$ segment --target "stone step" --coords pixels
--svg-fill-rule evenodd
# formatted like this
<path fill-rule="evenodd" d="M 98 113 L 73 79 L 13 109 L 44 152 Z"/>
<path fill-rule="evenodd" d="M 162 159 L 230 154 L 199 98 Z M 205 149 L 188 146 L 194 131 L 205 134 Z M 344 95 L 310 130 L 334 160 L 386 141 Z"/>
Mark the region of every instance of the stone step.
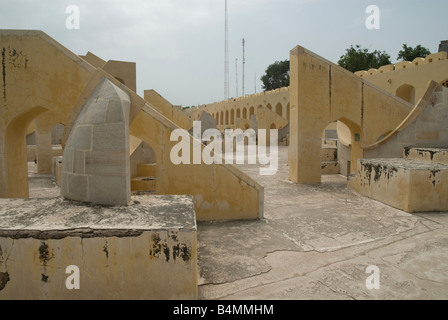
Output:
<path fill-rule="evenodd" d="M 448 165 L 410 159 L 396 158 L 389 159 L 359 159 L 356 179 L 349 178 L 348 186 L 361 194 L 399 209 L 408 212 L 421 212 L 444 211 L 448 211 Z"/>
<path fill-rule="evenodd" d="M 140 177 L 149 177 L 156 176 L 156 163 L 139 163 L 141 164 L 137 164 L 136 171 L 137 169 L 137 176 Z"/>
<path fill-rule="evenodd" d="M 448 148 L 437 148 L 407 147 L 403 148 L 403 157 L 407 159 L 416 160 L 448 165 Z"/>
<path fill-rule="evenodd" d="M 322 161 L 321 164 L 321 173 L 324 174 L 338 174 L 340 173 L 340 169 L 339 162 L 337 161 Z"/>
<path fill-rule="evenodd" d="M 156 191 L 156 178 L 155 176 L 149 177 L 150 176 L 145 176 L 143 177 L 136 177 L 131 179 L 131 191 Z"/>

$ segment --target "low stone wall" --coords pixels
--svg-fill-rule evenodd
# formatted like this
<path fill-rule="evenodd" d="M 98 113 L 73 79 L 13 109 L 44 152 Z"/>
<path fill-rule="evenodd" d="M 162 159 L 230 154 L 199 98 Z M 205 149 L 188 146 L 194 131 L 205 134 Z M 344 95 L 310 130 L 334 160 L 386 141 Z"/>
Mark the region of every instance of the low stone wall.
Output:
<path fill-rule="evenodd" d="M 54 299 L 197 299 L 198 292 L 197 245 L 197 231 L 193 201 L 191 196 L 163 196 L 133 196 L 130 206 L 121 206 L 107 207 L 89 204 L 83 204 L 61 198 L 45 199 L 0 199 L 0 300 L 33 299 L 33 300 Z"/>
<path fill-rule="evenodd" d="M 448 210 L 448 166 L 439 164 L 400 158 L 392 158 L 388 159 L 362 159 L 358 160 L 358 168 L 357 177 L 349 180 L 349 186 L 362 195 L 366 196 L 407 212 L 419 212 L 442 211 Z"/>

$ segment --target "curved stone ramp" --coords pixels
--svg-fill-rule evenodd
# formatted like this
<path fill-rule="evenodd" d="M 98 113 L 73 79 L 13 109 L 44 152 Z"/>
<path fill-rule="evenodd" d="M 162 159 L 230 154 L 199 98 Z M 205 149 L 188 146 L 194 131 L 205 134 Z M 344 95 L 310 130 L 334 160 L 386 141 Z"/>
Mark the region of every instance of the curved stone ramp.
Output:
<path fill-rule="evenodd" d="M 443 89 L 436 81 L 430 81 L 425 94 L 418 102 L 409 114 L 395 129 L 382 139 L 370 145 L 363 146 L 365 158 L 376 158 L 374 157 L 388 158 L 401 157 L 404 148 L 408 146 L 419 147 L 429 147 L 433 146 L 438 147 L 442 146 L 447 141 L 442 141 L 443 133 L 438 133 L 444 131 L 448 134 L 444 120 L 446 117 L 446 108 L 444 104 Z"/>

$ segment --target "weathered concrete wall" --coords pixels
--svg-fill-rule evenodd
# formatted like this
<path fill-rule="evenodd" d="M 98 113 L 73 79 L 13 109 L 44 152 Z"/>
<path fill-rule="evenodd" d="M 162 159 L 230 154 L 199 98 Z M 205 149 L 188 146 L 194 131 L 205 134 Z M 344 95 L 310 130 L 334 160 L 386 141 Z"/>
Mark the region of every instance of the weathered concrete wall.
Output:
<path fill-rule="evenodd" d="M 68 199 L 107 205 L 120 204 L 127 204 L 130 200 L 129 133 L 129 116 L 130 100 L 126 93 L 105 78 L 100 83 L 86 102 L 73 127 L 64 150 L 61 185 L 61 195 Z"/>
<path fill-rule="evenodd" d="M 422 161 L 431 162 L 448 165 L 448 149 L 438 148 L 430 148 L 408 147 L 403 148 L 403 158 Z"/>
<path fill-rule="evenodd" d="M 85 300 L 96 299 L 119 300 L 136 299 L 197 299 L 198 291 L 197 246 L 197 233 L 192 198 L 187 196 L 165 196 L 141 197 L 135 196 L 131 205 L 111 207 L 83 206 L 67 200 L 57 199 L 34 200 L 11 199 L 0 199 L 0 300 L 31 299 L 36 300 L 81 299 Z M 66 267 L 74 265 L 79 268 L 79 289 L 67 289 L 66 280 L 73 275 L 73 271 L 66 273 Z M 76 283 L 70 278 L 69 283 Z"/>
<path fill-rule="evenodd" d="M 448 170 L 448 166 L 444 165 L 406 159 L 396 158 L 388 159 L 360 159 L 358 162 L 358 170 L 356 180 L 351 181 L 350 185 L 354 190 L 363 195 L 377 200 L 407 212 L 415 212 L 444 211 L 448 210 Z"/>

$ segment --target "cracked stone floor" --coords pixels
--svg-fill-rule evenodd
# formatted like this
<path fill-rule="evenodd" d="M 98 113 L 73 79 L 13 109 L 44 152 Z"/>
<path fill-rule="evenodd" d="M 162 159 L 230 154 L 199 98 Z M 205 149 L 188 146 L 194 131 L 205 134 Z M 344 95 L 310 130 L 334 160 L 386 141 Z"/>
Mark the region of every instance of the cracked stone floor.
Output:
<path fill-rule="evenodd" d="M 338 175 L 324 175 L 320 185 L 307 185 L 293 184 L 288 180 L 287 147 L 279 147 L 279 168 L 277 174 L 270 176 L 260 176 L 257 165 L 236 165 L 265 187 L 264 219 L 256 221 L 208 222 L 198 222 L 199 299 L 246 299 L 250 300 L 269 299 L 288 300 L 379 299 L 383 300 L 402 299 L 408 300 L 433 299 L 448 299 L 448 212 L 410 214 L 357 194 L 347 189 L 345 177 Z M 29 164 L 30 197 L 58 197 L 60 190 L 48 176 L 36 174 L 34 162 Z M 366 281 L 372 274 L 366 272 L 367 266 L 376 265 L 379 271 L 379 289 L 367 290 Z"/>
<path fill-rule="evenodd" d="M 409 214 L 353 192 L 346 188 L 346 178 L 340 175 L 324 175 L 320 185 L 307 185 L 293 184 L 288 180 L 287 147 L 279 147 L 279 168 L 277 174 L 270 176 L 260 176 L 257 165 L 237 165 L 244 171 L 265 187 L 264 219 L 259 221 L 207 222 L 198 223 L 199 264 L 200 274 L 199 299 L 279 299 L 283 300 L 312 299 L 379 299 L 383 300 L 400 299 L 448 299 L 448 213 L 423 213 Z M 366 280 L 374 274 L 366 273 L 367 266 L 376 265 L 379 271 L 379 289 L 367 289 Z"/>

